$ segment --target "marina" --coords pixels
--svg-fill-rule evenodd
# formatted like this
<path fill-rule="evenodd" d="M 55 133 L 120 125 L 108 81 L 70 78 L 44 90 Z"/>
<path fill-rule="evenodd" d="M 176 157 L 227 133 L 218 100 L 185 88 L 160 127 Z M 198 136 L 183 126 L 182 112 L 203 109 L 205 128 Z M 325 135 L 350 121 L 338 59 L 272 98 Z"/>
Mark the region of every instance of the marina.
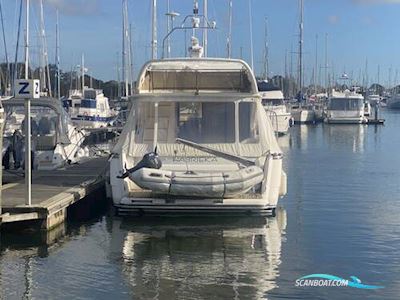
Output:
<path fill-rule="evenodd" d="M 0 299 L 379 299 L 397 299 L 400 294 L 400 217 L 400 163 L 398 131 L 400 124 L 400 87 L 395 40 L 388 45 L 389 19 L 395 22 L 400 5 L 394 1 L 340 1 L 331 4 L 300 0 L 289 4 L 279 0 L 260 4 L 253 0 L 150 0 L 146 1 L 122 0 L 111 4 L 105 0 L 75 1 L 18 0 L 11 3 L 0 0 L 0 144 L 2 151 L 0 170 Z"/>

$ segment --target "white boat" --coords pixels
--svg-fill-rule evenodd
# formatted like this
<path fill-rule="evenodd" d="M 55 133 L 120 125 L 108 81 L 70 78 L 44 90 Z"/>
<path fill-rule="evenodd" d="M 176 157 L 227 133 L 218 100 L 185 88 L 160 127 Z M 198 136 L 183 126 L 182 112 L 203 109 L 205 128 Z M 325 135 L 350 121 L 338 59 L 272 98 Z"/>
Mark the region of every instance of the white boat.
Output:
<path fill-rule="evenodd" d="M 85 133 L 76 128 L 72 123 L 68 115 L 63 108 L 59 100 L 54 98 L 41 98 L 31 102 L 32 126 L 32 142 L 34 154 L 34 168 L 41 170 L 51 170 L 59 168 L 71 163 L 79 162 L 83 157 L 89 156 L 89 150 L 82 145 L 86 137 Z M 24 123 L 24 100 L 13 98 L 2 102 L 6 116 L 4 134 L 4 138 L 9 141 L 8 145 L 14 144 L 14 167 L 22 166 L 24 143 L 23 145 Z M 11 156 L 10 150 L 9 148 L 8 155 Z"/>
<path fill-rule="evenodd" d="M 262 103 L 265 109 L 271 120 L 273 128 L 277 134 L 282 135 L 287 134 L 290 126 L 293 121 L 291 115 L 287 110 L 287 108 L 284 102 L 284 96 L 282 91 L 270 84 L 265 80 L 258 83 L 258 89 L 260 93 L 262 99 Z"/>
<path fill-rule="evenodd" d="M 87 88 L 85 87 L 82 94 L 82 90 L 70 90 L 68 99 L 64 99 L 63 102 L 64 107 L 70 115 L 73 122 L 75 124 L 81 128 L 97 128 L 106 127 L 112 124 L 117 117 L 117 113 L 110 108 L 108 98 L 104 96 L 103 91 L 99 89 Z"/>
<path fill-rule="evenodd" d="M 110 163 L 110 185 L 114 204 L 120 214 L 131 213 L 189 212 L 196 213 L 225 211 L 243 213 L 269 213 L 276 208 L 279 197 L 286 193 L 286 175 L 282 169 L 282 153 L 277 143 L 271 123 L 262 105 L 255 78 L 249 66 L 242 60 L 201 58 L 174 59 L 149 61 L 142 69 L 137 80 L 136 92 L 132 99 L 133 106 L 118 143 L 112 152 Z M 139 163 L 144 155 L 152 152 L 156 148 L 163 167 L 159 169 L 145 168 L 126 171 Z"/>
<path fill-rule="evenodd" d="M 341 92 L 333 91 L 329 99 L 327 111 L 327 115 L 325 121 L 332 124 L 334 123 L 349 124 L 362 124 L 367 123 L 367 119 L 364 115 L 364 97 L 360 94 L 346 90 L 345 92 Z"/>
<path fill-rule="evenodd" d="M 400 109 L 400 94 L 394 94 L 388 98 L 387 101 L 387 107 L 391 109 Z"/>
<path fill-rule="evenodd" d="M 316 113 L 314 107 L 311 105 L 297 105 L 292 107 L 291 112 L 295 124 L 304 124 L 315 123 L 316 121 Z"/>

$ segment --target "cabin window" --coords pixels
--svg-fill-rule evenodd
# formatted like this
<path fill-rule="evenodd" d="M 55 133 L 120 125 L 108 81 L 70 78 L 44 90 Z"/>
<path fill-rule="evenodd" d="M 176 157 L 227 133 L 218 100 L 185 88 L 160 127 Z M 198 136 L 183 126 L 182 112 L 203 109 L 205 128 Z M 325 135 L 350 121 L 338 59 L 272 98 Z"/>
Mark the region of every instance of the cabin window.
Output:
<path fill-rule="evenodd" d="M 235 107 L 234 103 L 206 102 L 201 103 L 197 102 L 185 102 L 177 104 L 177 134 L 179 138 L 186 139 L 194 142 L 207 144 L 212 143 L 235 143 Z"/>
<path fill-rule="evenodd" d="M 256 107 L 255 103 L 251 102 L 240 102 L 239 105 L 239 141 L 242 143 L 257 143 L 259 139 L 259 133 L 257 124 L 256 111 Z"/>
<path fill-rule="evenodd" d="M 360 99 L 342 98 L 339 98 L 335 99 L 331 99 L 329 103 L 328 109 L 331 110 L 361 110 L 363 107 L 363 101 Z"/>
<path fill-rule="evenodd" d="M 79 105 L 83 108 L 96 108 L 96 100 L 87 99 L 83 99 L 82 101 L 81 99 L 81 105 Z"/>
<path fill-rule="evenodd" d="M 282 105 L 284 104 L 282 99 L 263 99 L 262 102 L 263 105 L 268 106 L 275 106 Z"/>

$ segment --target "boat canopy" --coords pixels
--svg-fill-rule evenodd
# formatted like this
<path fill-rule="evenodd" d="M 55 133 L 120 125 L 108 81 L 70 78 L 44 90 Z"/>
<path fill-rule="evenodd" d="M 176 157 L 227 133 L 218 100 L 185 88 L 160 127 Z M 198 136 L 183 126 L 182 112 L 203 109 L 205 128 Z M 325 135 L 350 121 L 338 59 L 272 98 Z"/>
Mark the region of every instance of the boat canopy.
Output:
<path fill-rule="evenodd" d="M 70 144 L 71 142 L 68 136 L 68 123 L 72 123 L 67 113 L 63 107 L 61 101 L 55 98 L 42 97 L 42 98 L 32 100 L 30 105 L 34 108 L 47 108 L 53 111 L 57 116 L 57 124 L 56 128 L 57 132 L 57 143 L 66 144 Z M 25 103 L 24 99 L 12 98 L 8 100 L 2 101 L 6 114 L 10 113 L 15 108 L 23 108 Z"/>
<path fill-rule="evenodd" d="M 167 157 L 173 157 L 177 162 L 187 156 L 195 160 L 211 156 L 200 151 L 183 146 L 177 143 L 175 139 L 180 138 L 206 146 L 219 151 L 244 157 L 256 158 L 264 156 L 269 152 L 274 153 L 281 152 L 277 143 L 269 120 L 259 98 L 247 98 L 223 102 L 210 99 L 204 100 L 206 97 L 185 98 L 173 101 L 171 99 L 158 97 L 158 102 L 148 101 L 149 97 L 144 96 L 145 100 L 136 97 L 130 115 L 113 153 L 123 153 L 124 157 L 138 158 L 151 151 L 157 146 L 160 156 Z"/>
<path fill-rule="evenodd" d="M 155 60 L 148 63 L 142 69 L 137 82 L 136 91 L 137 94 L 147 93 L 184 92 L 194 92 L 198 93 L 205 92 L 225 92 L 246 93 L 253 94 L 257 93 L 256 81 L 252 72 L 248 65 L 243 60 L 231 60 L 206 58 L 197 59 L 189 58 L 187 59 Z"/>

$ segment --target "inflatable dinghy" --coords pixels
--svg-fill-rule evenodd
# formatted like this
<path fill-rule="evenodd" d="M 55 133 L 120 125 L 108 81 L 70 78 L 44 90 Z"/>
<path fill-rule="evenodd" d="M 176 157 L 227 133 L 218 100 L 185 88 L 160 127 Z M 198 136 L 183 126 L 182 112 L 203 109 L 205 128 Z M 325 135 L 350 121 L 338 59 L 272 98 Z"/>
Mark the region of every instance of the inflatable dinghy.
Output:
<path fill-rule="evenodd" d="M 129 174 L 130 179 L 143 189 L 150 190 L 156 193 L 178 196 L 187 196 L 217 198 L 229 198 L 244 194 L 250 190 L 264 179 L 264 174 L 262 169 L 256 166 L 249 166 L 236 171 L 212 173 L 194 172 L 175 172 L 166 170 L 150 168 L 141 168 Z"/>

